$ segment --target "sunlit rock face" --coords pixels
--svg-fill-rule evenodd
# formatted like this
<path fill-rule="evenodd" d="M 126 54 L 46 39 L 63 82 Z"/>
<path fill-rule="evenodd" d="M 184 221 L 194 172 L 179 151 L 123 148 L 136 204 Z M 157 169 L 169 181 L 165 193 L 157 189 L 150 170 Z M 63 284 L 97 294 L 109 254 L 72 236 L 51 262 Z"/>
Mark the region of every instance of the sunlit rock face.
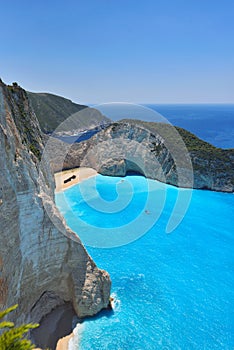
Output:
<path fill-rule="evenodd" d="M 234 149 L 226 150 L 218 149 L 207 143 L 199 139 L 194 135 L 181 128 L 175 128 L 166 124 L 150 123 L 132 120 L 127 120 L 119 123 L 114 123 L 88 140 L 80 143 L 74 143 L 72 146 L 53 138 L 47 143 L 47 149 L 52 167 L 55 172 L 64 169 L 69 169 L 81 166 L 85 166 L 93 168 L 103 175 L 116 176 L 125 176 L 129 173 L 133 172 L 141 174 L 149 178 L 158 180 L 175 186 L 226 192 L 233 192 L 234 188 Z"/>
<path fill-rule="evenodd" d="M 11 316 L 20 322 L 25 321 L 38 322 L 53 309 L 64 303 L 70 302 L 79 317 L 83 317 L 95 314 L 103 308 L 108 307 L 111 283 L 108 273 L 98 268 L 90 257 L 79 239 L 65 224 L 54 203 L 54 179 L 49 166 L 40 162 L 44 148 L 42 135 L 38 122 L 29 102 L 26 92 L 18 86 L 7 86 L 0 82 L 0 165 L 1 172 L 0 193 L 0 308 L 18 303 L 20 308 Z"/>

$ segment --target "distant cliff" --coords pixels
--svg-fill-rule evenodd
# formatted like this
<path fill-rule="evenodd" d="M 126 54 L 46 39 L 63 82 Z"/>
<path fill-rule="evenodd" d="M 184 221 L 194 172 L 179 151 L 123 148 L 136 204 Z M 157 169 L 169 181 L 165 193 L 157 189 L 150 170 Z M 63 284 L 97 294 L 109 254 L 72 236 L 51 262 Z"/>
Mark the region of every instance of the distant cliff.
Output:
<path fill-rule="evenodd" d="M 8 306 L 17 303 L 19 304 L 18 312 L 15 316 L 18 322 L 26 321 L 39 322 L 54 309 L 66 303 L 71 303 L 78 316 L 82 317 L 95 314 L 108 305 L 111 284 L 109 276 L 105 271 L 98 269 L 78 238 L 65 224 L 54 203 L 54 179 L 48 166 L 44 165 L 40 166 L 40 161 L 44 148 L 42 136 L 38 122 L 30 105 L 26 92 L 18 86 L 6 86 L 0 80 L 0 165 L 1 173 L 0 196 L 0 307 Z M 50 215 L 60 228 L 61 232 L 55 227 L 48 215 L 49 210 Z M 43 199 L 46 204 L 47 212 L 43 204 Z"/>
<path fill-rule="evenodd" d="M 227 192 L 233 192 L 234 186 L 234 149 L 227 150 L 219 149 L 201 140 L 189 132 L 181 128 L 174 128 L 168 124 L 144 122 L 136 120 L 123 120 L 118 123 L 114 123 L 105 130 L 100 132 L 87 141 L 76 144 L 71 147 L 63 143 L 56 140 L 49 143 L 48 148 L 50 148 L 51 160 L 54 171 L 58 171 L 62 169 L 67 169 L 79 166 L 87 166 L 92 167 L 103 175 L 122 176 L 132 172 L 137 172 L 150 178 L 159 180 L 176 186 Z M 182 139 L 187 149 L 185 153 L 181 142 Z M 178 167 L 182 176 L 178 177 Z M 192 170 L 193 180 L 191 184 L 191 170 Z M 173 157 L 176 153 L 177 160 Z M 65 158 L 63 154 L 68 154 Z"/>
<path fill-rule="evenodd" d="M 108 123 L 111 121 L 104 116 L 98 111 L 89 107 L 75 103 L 70 100 L 63 97 L 48 93 L 37 93 L 27 92 L 28 97 L 35 112 L 41 128 L 43 132 L 48 133 L 52 132 L 65 120 L 72 115 L 76 115 L 76 120 L 79 120 L 79 128 L 81 130 L 94 128 L 102 123 Z"/>

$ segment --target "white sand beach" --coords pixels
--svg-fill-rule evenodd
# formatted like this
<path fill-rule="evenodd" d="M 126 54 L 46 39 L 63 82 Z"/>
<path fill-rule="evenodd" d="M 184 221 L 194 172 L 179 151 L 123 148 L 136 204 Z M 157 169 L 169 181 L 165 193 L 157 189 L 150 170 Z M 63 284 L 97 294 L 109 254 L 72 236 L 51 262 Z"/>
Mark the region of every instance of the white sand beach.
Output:
<path fill-rule="evenodd" d="M 82 167 L 78 167 L 80 168 L 76 168 L 59 172 L 54 174 L 55 179 L 56 187 L 55 191 L 58 192 L 62 191 L 86 179 L 93 176 L 97 175 L 97 171 L 92 168 Z M 70 181 L 63 183 L 67 180 L 74 176 Z"/>
<path fill-rule="evenodd" d="M 71 334 L 67 336 L 60 339 L 57 344 L 56 349 L 57 350 L 68 350 L 69 348 L 69 343 L 70 339 L 74 337 L 74 335 L 72 332 Z"/>

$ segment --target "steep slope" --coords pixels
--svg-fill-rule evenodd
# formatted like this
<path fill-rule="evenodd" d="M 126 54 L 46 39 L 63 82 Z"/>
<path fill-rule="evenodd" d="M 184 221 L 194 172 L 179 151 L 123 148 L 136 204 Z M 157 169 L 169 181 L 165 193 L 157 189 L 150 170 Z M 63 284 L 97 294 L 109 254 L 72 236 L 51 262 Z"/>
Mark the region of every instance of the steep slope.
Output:
<path fill-rule="evenodd" d="M 48 133 L 52 132 L 65 120 L 72 115 L 76 114 L 78 119 L 80 116 L 80 129 L 91 129 L 103 123 L 109 122 L 109 119 L 104 116 L 96 110 L 83 105 L 77 104 L 68 99 L 53 94 L 45 93 L 37 93 L 27 92 L 29 98 L 38 120 L 39 120 L 40 126 L 43 132 Z M 78 112 L 83 111 L 82 115 Z M 85 112 L 82 110 L 87 109 Z"/>
<path fill-rule="evenodd" d="M 0 164 L 1 174 L 0 197 L 0 307 L 19 303 L 19 308 L 15 316 L 17 322 L 28 321 L 39 322 L 54 309 L 68 303 L 73 307 L 78 316 L 82 317 L 95 314 L 108 305 L 111 284 L 109 276 L 104 270 L 99 270 L 88 254 L 79 239 L 71 230 L 67 228 L 54 203 L 54 180 L 47 163 L 39 164 L 44 148 L 40 128 L 25 91 L 17 86 L 6 86 L 0 80 Z"/>
<path fill-rule="evenodd" d="M 226 150 L 218 149 L 185 130 L 181 128 L 174 128 L 168 124 L 144 122 L 132 120 L 124 120 L 120 122 L 111 124 L 107 129 L 100 132 L 87 141 L 76 144 L 71 147 L 63 143 L 56 140 L 50 141 L 47 146 L 49 155 L 51 155 L 50 160 L 54 171 L 82 166 L 92 167 L 100 173 L 104 175 L 119 176 L 124 176 L 129 172 L 138 172 L 150 178 L 159 180 L 176 186 L 185 187 L 191 187 L 199 189 L 207 189 L 226 192 L 233 192 L 234 186 L 234 149 Z"/>
<path fill-rule="evenodd" d="M 189 153 L 193 165 L 194 181 L 194 188 L 211 189 L 211 190 L 233 192 L 234 186 L 234 149 L 224 149 L 218 148 L 202 140 L 190 132 L 180 127 L 175 127 L 182 139 Z M 176 144 L 178 141 L 177 137 L 176 140 L 172 132 L 173 128 L 171 125 L 135 120 L 121 120 L 122 123 L 126 122 L 132 125 L 139 126 L 147 129 L 156 134 L 161 132 L 163 130 L 166 139 L 170 140 L 171 143 Z"/>

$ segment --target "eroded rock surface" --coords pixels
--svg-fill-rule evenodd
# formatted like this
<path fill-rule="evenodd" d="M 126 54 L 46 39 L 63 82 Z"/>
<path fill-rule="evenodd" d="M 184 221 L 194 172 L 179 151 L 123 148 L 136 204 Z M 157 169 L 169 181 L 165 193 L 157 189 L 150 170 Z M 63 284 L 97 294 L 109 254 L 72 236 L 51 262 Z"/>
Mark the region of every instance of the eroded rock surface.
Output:
<path fill-rule="evenodd" d="M 234 149 L 226 150 L 218 149 L 211 145 L 199 139 L 194 135 L 181 128 L 174 128 L 169 125 L 157 123 L 150 123 L 132 120 L 129 120 L 117 123 L 114 123 L 88 140 L 71 146 L 53 138 L 48 142 L 47 147 L 50 160 L 54 172 L 77 167 L 82 166 L 92 167 L 100 173 L 104 175 L 115 176 L 124 176 L 129 173 L 136 172 L 157 180 L 181 187 L 192 187 L 198 189 L 206 189 L 225 192 L 233 192 L 234 188 Z"/>
<path fill-rule="evenodd" d="M 12 317 L 19 322 L 38 322 L 53 309 L 66 302 L 71 302 L 75 311 L 79 317 L 94 315 L 103 308 L 108 307 L 111 283 L 108 273 L 97 268 L 95 264 L 76 235 L 66 226 L 54 203 L 54 178 L 47 163 L 40 165 L 40 161 L 44 147 L 41 131 L 37 120 L 28 100 L 26 92 L 18 86 L 6 86 L 0 81 L 0 167 L 1 171 L 0 194 L 0 306 L 3 307 L 18 303 L 19 307 Z M 42 203 L 46 203 L 47 211 Z M 51 221 L 51 216 L 56 225 Z M 46 212 L 50 212 L 50 218 Z"/>

